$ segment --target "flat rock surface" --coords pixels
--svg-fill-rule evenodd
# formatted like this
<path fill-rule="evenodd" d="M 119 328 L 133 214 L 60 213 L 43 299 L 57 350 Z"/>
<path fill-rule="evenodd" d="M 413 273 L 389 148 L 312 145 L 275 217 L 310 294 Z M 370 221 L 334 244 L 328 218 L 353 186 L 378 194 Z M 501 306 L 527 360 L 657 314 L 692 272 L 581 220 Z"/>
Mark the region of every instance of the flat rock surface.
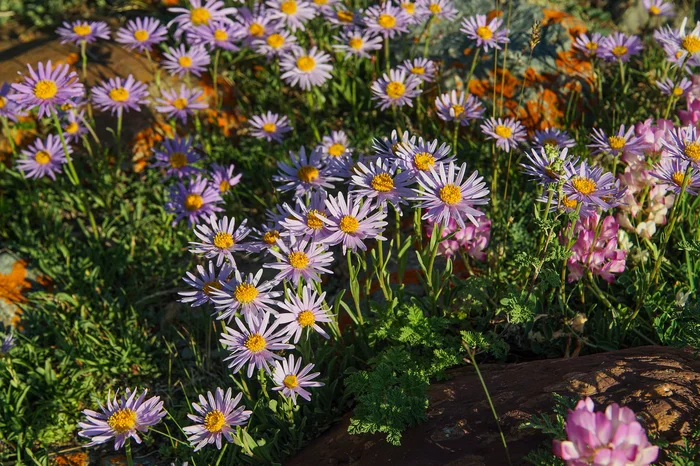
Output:
<path fill-rule="evenodd" d="M 649 346 L 568 359 L 555 359 L 503 365 L 482 365 L 481 369 L 497 410 L 515 464 L 528 464 L 521 459 L 547 439 L 536 431 L 519 429 L 519 425 L 536 413 L 551 413 L 554 403 L 552 392 L 569 396 L 591 396 L 598 406 L 616 402 L 632 408 L 646 427 L 673 442 L 690 432 L 692 423 L 700 414 L 700 362 L 692 352 L 674 348 Z M 405 465 L 500 466 L 507 464 L 497 428 L 479 381 L 471 367 L 461 367 L 450 371 L 450 380 L 432 384 L 429 393 L 428 421 L 404 432 L 401 447 L 394 447 L 377 435 L 348 435 L 349 416 L 312 443 L 286 464 L 290 466 L 315 465 L 364 465 L 397 464 Z"/>

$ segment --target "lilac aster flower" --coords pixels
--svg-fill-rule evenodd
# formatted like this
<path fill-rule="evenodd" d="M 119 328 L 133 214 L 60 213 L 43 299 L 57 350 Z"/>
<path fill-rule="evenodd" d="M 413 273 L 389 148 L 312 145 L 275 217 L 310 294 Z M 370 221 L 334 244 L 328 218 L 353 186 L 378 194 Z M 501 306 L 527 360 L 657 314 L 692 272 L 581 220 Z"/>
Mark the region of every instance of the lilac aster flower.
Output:
<path fill-rule="evenodd" d="M 112 78 L 91 89 L 93 103 L 103 111 L 110 110 L 112 114 L 117 114 L 120 118 L 124 110 L 128 112 L 131 108 L 136 111 L 140 111 L 140 105 L 149 103 L 147 99 L 149 93 L 145 84 L 134 79 L 133 75 L 130 74 L 125 81 L 120 77 Z"/>
<path fill-rule="evenodd" d="M 648 466 L 658 458 L 659 448 L 650 444 L 644 429 L 636 419 L 634 412 L 628 408 L 613 404 L 609 405 L 604 412 L 594 412 L 594 403 L 589 397 L 578 402 L 575 410 L 569 410 L 565 424 L 567 437 L 565 441 L 553 440 L 553 451 L 556 456 L 565 460 L 567 466 L 593 464 Z"/>
<path fill-rule="evenodd" d="M 291 86 L 298 86 L 304 90 L 310 90 L 312 86 L 320 86 L 331 78 L 332 65 L 329 64 L 331 57 L 326 53 L 318 50 L 317 47 L 312 47 L 308 53 L 300 48 L 291 50 L 289 54 L 281 57 L 280 63 L 280 67 L 283 72 L 281 78 Z"/>
<path fill-rule="evenodd" d="M 97 412 L 89 409 L 84 410 L 85 420 L 78 424 L 83 430 L 78 433 L 79 436 L 90 438 L 91 442 L 85 446 L 102 444 L 114 438 L 114 450 L 119 450 L 130 437 L 140 444 L 139 432 L 144 433 L 152 426 L 160 422 L 167 414 L 163 407 L 163 403 L 158 396 L 146 398 L 147 389 L 137 398 L 137 392 L 126 389 L 126 396 L 117 397 L 116 392 L 113 398 L 109 392 L 106 406 L 99 405 L 101 412 Z"/>
<path fill-rule="evenodd" d="M 437 71 L 437 67 L 433 61 L 425 58 L 416 58 L 412 60 L 405 60 L 402 65 L 399 65 L 398 69 L 406 71 L 409 74 L 418 78 L 424 82 L 432 82 L 435 78 Z"/>
<path fill-rule="evenodd" d="M 421 173 L 426 173 L 438 164 L 450 163 L 455 158 L 450 155 L 451 151 L 451 147 L 444 143 L 438 147 L 438 140 L 428 141 L 424 141 L 421 136 L 415 146 L 404 147 L 400 147 L 397 154 L 399 158 L 398 163 L 400 168 L 404 171 L 411 172 L 413 176 L 417 176 Z"/>
<path fill-rule="evenodd" d="M 331 176 L 328 168 L 322 159 L 322 153 L 317 150 L 313 150 L 307 157 L 305 148 L 302 146 L 297 155 L 290 151 L 291 165 L 281 161 L 276 163 L 281 173 L 272 177 L 273 181 L 284 183 L 283 185 L 277 188 L 279 191 L 284 192 L 294 189 L 297 197 L 313 190 L 322 190 L 335 188 L 332 182 L 341 181 L 339 178 Z"/>
<path fill-rule="evenodd" d="M 195 452 L 207 445 L 215 443 L 218 449 L 222 449 L 222 436 L 230 443 L 234 443 L 234 439 L 232 435 L 236 426 L 241 426 L 247 423 L 252 411 L 246 410 L 244 405 L 238 406 L 242 396 L 241 392 L 233 399 L 231 389 L 229 387 L 224 395 L 223 389 L 217 387 L 215 394 L 207 391 L 207 397 L 199 394 L 199 403 L 191 403 L 197 414 L 187 414 L 188 418 L 197 424 L 184 427 L 183 430 L 188 437 L 188 440 L 194 448 Z"/>
<path fill-rule="evenodd" d="M 121 28 L 117 31 L 115 41 L 123 45 L 128 50 L 136 50 L 142 52 L 148 51 L 155 45 L 159 44 L 167 39 L 167 30 L 158 19 L 151 17 L 144 17 L 130 20 Z"/>
<path fill-rule="evenodd" d="M 680 193 L 685 177 L 686 170 L 688 169 L 689 162 L 678 158 L 662 158 L 661 162 L 656 164 L 650 174 L 654 177 L 658 179 L 666 186 L 668 190 L 672 191 L 677 195 Z M 685 190 L 688 194 L 695 196 L 700 188 L 700 174 L 696 169 L 691 168 L 688 178 L 688 183 Z"/>
<path fill-rule="evenodd" d="M 61 173 L 63 164 L 66 163 L 66 155 L 59 137 L 49 134 L 45 142 L 38 137 L 31 146 L 26 150 L 22 150 L 23 158 L 17 161 L 17 168 L 24 172 L 26 178 L 32 178 L 36 179 L 48 176 L 54 181 L 56 173 Z M 67 147 L 69 155 L 73 149 Z"/>
<path fill-rule="evenodd" d="M 0 345 L 0 355 L 4 355 L 8 354 L 11 349 L 15 346 L 14 337 L 12 333 L 7 333 L 2 339 L 2 341 Z"/>
<path fill-rule="evenodd" d="M 235 217 L 230 219 L 226 216 L 219 220 L 213 213 L 208 219 L 208 223 L 197 224 L 194 229 L 195 234 L 202 242 L 190 242 L 191 247 L 190 252 L 197 254 L 201 254 L 208 259 L 212 259 L 216 258 L 216 266 L 219 268 L 226 258 L 231 265 L 235 267 L 236 263 L 231 252 L 240 251 L 245 251 L 246 247 L 240 243 L 247 237 L 251 230 L 246 226 L 247 220 L 243 220 L 236 229 Z"/>
<path fill-rule="evenodd" d="M 62 120 L 62 127 L 67 143 L 75 143 L 79 141 L 82 136 L 88 132 L 87 124 L 85 118 L 85 114 L 84 110 L 78 111 L 75 110 L 67 112 Z"/>
<path fill-rule="evenodd" d="M 222 201 L 218 188 L 213 186 L 199 175 L 195 178 L 191 179 L 187 185 L 181 182 L 171 188 L 169 192 L 169 202 L 165 205 L 168 212 L 175 214 L 176 218 L 173 221 L 173 227 L 182 219 L 186 217 L 190 226 L 196 223 L 200 217 L 207 218 L 212 212 L 218 212 L 222 210 L 217 204 L 221 203 Z"/>
<path fill-rule="evenodd" d="M 358 249 L 367 250 L 364 241 L 368 239 L 386 240 L 381 234 L 387 224 L 386 220 L 386 211 L 382 210 L 372 213 L 373 207 L 370 202 L 363 202 L 363 198 L 349 193 L 346 200 L 342 192 L 336 197 L 330 196 L 326 202 L 330 217 L 323 220 L 331 234 L 321 241 L 331 246 L 341 244 L 345 255 L 348 248 L 354 252 Z"/>
<path fill-rule="evenodd" d="M 467 97 L 463 92 L 459 92 L 452 90 L 451 92 L 442 94 L 435 99 L 435 103 L 437 111 L 438 117 L 445 121 L 455 121 L 464 126 L 468 125 L 470 121 L 482 118 L 485 110 L 478 98 L 470 94 Z"/>
<path fill-rule="evenodd" d="M 288 337 L 283 330 L 277 331 L 280 322 L 269 323 L 272 314 L 266 311 L 259 322 L 248 320 L 246 325 L 236 316 L 235 321 L 238 330 L 227 326 L 220 340 L 221 344 L 232 352 L 224 361 L 231 361 L 228 367 L 233 369 L 234 374 L 240 371 L 243 366 L 248 364 L 247 377 L 251 377 L 255 369 L 264 369 L 267 373 L 271 373 L 270 363 L 276 359 L 280 361 L 282 357 L 272 352 L 287 349 L 294 349 L 293 345 L 286 343 Z"/>
<path fill-rule="evenodd" d="M 61 44 L 71 42 L 78 46 L 83 41 L 86 43 L 93 43 L 100 39 L 110 40 L 110 30 L 106 23 L 101 21 L 88 21 L 78 20 L 70 23 L 65 21 L 62 26 L 55 31 L 61 38 Z"/>
<path fill-rule="evenodd" d="M 293 343 L 298 343 L 305 328 L 310 328 L 329 340 L 329 336 L 318 323 L 325 323 L 332 322 L 332 316 L 323 309 L 324 301 L 326 293 L 322 293 L 320 297 L 314 289 L 306 285 L 304 285 L 299 296 L 287 290 L 285 301 L 277 304 L 283 311 L 278 316 L 277 321 L 280 325 L 284 325 L 289 338 L 293 338 Z"/>
<path fill-rule="evenodd" d="M 242 176 L 241 174 L 234 175 L 235 165 L 231 164 L 227 166 L 223 166 L 216 164 L 212 164 L 211 168 L 212 182 L 214 186 L 218 186 L 221 194 L 222 195 L 230 191 L 231 188 L 239 183 Z"/>
<path fill-rule="evenodd" d="M 416 136 L 411 135 L 406 131 L 404 131 L 400 138 L 397 131 L 393 130 L 390 138 L 373 139 L 373 149 L 379 157 L 391 159 L 398 157 L 399 149 L 403 148 L 408 150 L 415 146 L 416 140 Z"/>
<path fill-rule="evenodd" d="M 573 199 L 569 199 L 567 196 L 562 194 L 561 197 L 555 192 L 550 209 L 550 212 L 554 212 L 561 211 L 569 213 L 575 213 L 577 210 L 580 218 L 586 218 L 597 214 L 597 206 L 594 204 L 589 204 Z M 548 196 L 543 196 L 538 198 L 537 201 L 545 204 L 549 202 Z"/>
<path fill-rule="evenodd" d="M 327 224 L 322 220 L 328 217 L 328 213 L 326 209 L 326 195 L 325 191 L 319 191 L 311 194 L 308 205 L 300 198 L 296 198 L 295 208 L 290 207 L 288 204 L 284 204 L 287 216 L 278 223 L 285 230 L 281 236 L 288 236 L 303 237 L 312 241 L 320 241 L 330 234 Z"/>
<path fill-rule="evenodd" d="M 388 1 L 380 5 L 375 5 L 370 7 L 365 11 L 364 20 L 365 25 L 368 31 L 381 35 L 385 38 L 393 38 L 398 35 L 408 32 L 409 17 L 402 8 Z"/>
<path fill-rule="evenodd" d="M 674 13 L 674 7 L 672 3 L 667 3 L 663 0 L 643 0 L 642 3 L 645 8 L 651 17 L 673 17 Z"/>
<path fill-rule="evenodd" d="M 611 62 L 615 62 L 620 61 L 624 63 L 628 61 L 634 55 L 640 53 L 643 47 L 640 39 L 635 36 L 629 36 L 620 32 L 614 32 L 610 35 L 602 39 L 598 51 L 598 55 L 606 61 Z"/>
<path fill-rule="evenodd" d="M 388 76 L 385 72 L 384 76 L 373 82 L 371 88 L 373 95 L 372 99 L 377 101 L 378 107 L 383 110 L 389 107 L 400 107 L 406 105 L 413 107 L 412 99 L 423 92 L 420 88 L 421 80 L 403 70 L 397 70 L 391 69 Z"/>
<path fill-rule="evenodd" d="M 644 152 L 647 148 L 647 145 L 642 138 L 635 135 L 633 126 L 626 130 L 625 125 L 621 125 L 617 134 L 607 137 L 604 131 L 597 128 L 593 128 L 593 144 L 587 146 L 593 149 L 593 154 L 604 152 L 609 153 L 613 155 L 624 154 L 643 156 Z"/>
<path fill-rule="evenodd" d="M 3 83 L 0 87 L 0 118 L 6 118 L 17 123 L 19 115 L 21 117 L 24 113 L 19 105 L 9 96 L 12 86 L 8 83 Z"/>
<path fill-rule="evenodd" d="M 52 66 L 50 59 L 46 64 L 38 63 L 36 72 L 28 64 L 28 76 L 24 74 L 22 83 L 11 85 L 14 92 L 7 97 L 26 110 L 39 106 L 38 117 L 50 116 L 55 110 L 55 106 L 60 106 L 72 99 L 83 97 L 84 93 L 84 86 L 78 82 L 78 74 L 70 70 L 68 64 Z"/>
<path fill-rule="evenodd" d="M 262 4 L 258 4 L 252 12 L 247 8 L 241 8 L 239 11 L 239 16 L 237 23 L 241 32 L 239 37 L 243 39 L 245 44 L 250 45 L 253 41 L 263 39 L 272 33 L 279 32 L 280 28 L 278 22 L 272 18 L 270 13 Z"/>
<path fill-rule="evenodd" d="M 674 129 L 670 131 L 670 138 L 666 138 L 662 140 L 662 144 L 672 157 L 677 157 L 689 161 L 697 166 L 700 166 L 700 140 L 696 126 L 687 126 Z"/>
<path fill-rule="evenodd" d="M 657 42 L 661 45 L 667 57 L 667 60 L 677 67 L 684 66 L 684 70 L 690 72 L 690 65 L 696 66 L 699 61 L 691 57 L 686 61 L 687 52 L 683 47 L 683 43 L 680 30 L 673 30 L 670 26 L 665 26 L 654 31 L 653 36 Z M 691 35 L 691 39 L 686 42 L 689 47 L 692 47 L 693 40 Z M 700 40 L 700 36 L 696 37 Z"/>
<path fill-rule="evenodd" d="M 362 19 L 363 12 L 360 10 L 355 10 L 349 9 L 340 2 L 332 6 L 331 10 L 324 12 L 324 16 L 332 26 L 347 29 L 364 26 Z"/>
<path fill-rule="evenodd" d="M 536 181 L 543 184 L 549 184 L 556 183 L 565 175 L 564 166 L 578 163 L 578 158 L 573 159 L 568 153 L 568 148 L 561 149 L 554 146 L 547 146 L 547 148 L 533 149 L 530 153 L 524 152 L 528 162 L 521 164 L 526 174 Z"/>
<path fill-rule="evenodd" d="M 183 43 L 177 48 L 168 47 L 168 52 L 164 53 L 165 60 L 163 66 L 171 75 L 175 75 L 182 78 L 185 74 L 190 73 L 198 77 L 205 71 L 210 62 L 210 57 L 205 48 L 201 45 L 194 45 L 188 50 Z"/>
<path fill-rule="evenodd" d="M 266 4 L 269 9 L 271 18 L 280 21 L 292 32 L 305 29 L 304 24 L 313 18 L 316 14 L 315 10 L 310 3 L 304 0 L 269 0 Z"/>
<path fill-rule="evenodd" d="M 219 313 L 217 320 L 226 320 L 228 324 L 238 313 L 248 321 L 257 322 L 262 318 L 263 314 L 278 314 L 271 306 L 276 303 L 276 298 L 280 297 L 282 293 L 277 291 L 272 291 L 277 282 L 269 281 L 261 282 L 263 270 L 259 270 L 254 276 L 251 272 L 246 278 L 239 270 L 235 270 L 235 275 L 231 280 L 224 283 L 221 289 L 212 291 L 212 299 Z"/>
<path fill-rule="evenodd" d="M 312 241 L 300 240 L 292 236 L 288 245 L 284 243 L 281 239 L 276 240 L 279 250 L 270 249 L 269 252 L 279 260 L 273 263 L 264 264 L 264 268 L 270 268 L 279 270 L 275 279 L 281 281 L 286 279 L 292 281 L 296 286 L 302 278 L 308 283 L 313 282 L 321 282 L 319 273 L 324 273 L 333 274 L 332 270 L 325 268 L 331 265 L 333 261 L 332 253 L 327 251 L 324 245 Z"/>
<path fill-rule="evenodd" d="M 183 33 L 189 33 L 196 29 L 210 24 L 210 22 L 217 21 L 231 22 L 231 19 L 227 16 L 236 14 L 237 8 L 224 8 L 225 4 L 222 0 L 207 0 L 204 2 L 201 0 L 190 0 L 190 9 L 179 7 L 169 8 L 168 11 L 178 14 L 168 25 L 168 27 L 174 24 L 177 26 L 174 38 L 179 39 Z"/>
<path fill-rule="evenodd" d="M 462 228 L 465 228 L 465 217 L 478 227 L 479 222 L 478 218 L 484 216 L 484 213 L 474 208 L 474 206 L 487 204 L 489 191 L 486 184 L 475 170 L 468 179 L 464 180 L 467 173 L 466 164 L 462 164 L 458 169 L 452 161 L 445 170 L 446 165 L 440 164 L 437 168 L 431 168 L 429 175 L 423 172 L 417 180 L 421 188 L 415 189 L 416 195 L 415 200 L 420 202 L 419 206 L 425 210 L 422 219 L 435 223 L 440 223 L 446 228 L 449 224 L 451 218 Z"/>
<path fill-rule="evenodd" d="M 603 36 L 598 33 L 594 33 L 589 37 L 586 33 L 581 33 L 574 42 L 573 47 L 584 55 L 588 57 L 593 57 L 597 56 L 599 47 L 600 47 Z"/>
<path fill-rule="evenodd" d="M 615 179 L 612 173 L 608 172 L 603 173 L 603 169 L 599 167 L 591 167 L 584 161 L 579 166 L 569 165 L 564 165 L 566 181 L 563 186 L 563 192 L 570 202 L 575 201 L 581 202 L 585 204 L 597 206 L 605 210 L 610 209 L 610 204 L 603 199 L 612 196 L 616 193 Z"/>
<path fill-rule="evenodd" d="M 289 126 L 287 117 L 268 111 L 268 112 L 261 115 L 254 116 L 249 120 L 252 128 L 251 135 L 259 139 L 265 139 L 270 142 L 273 141 L 281 143 L 285 133 L 292 131 L 291 125 Z"/>
<path fill-rule="evenodd" d="M 501 44 L 509 43 L 508 32 L 506 28 L 502 28 L 503 20 L 497 17 L 487 21 L 486 15 L 477 15 L 463 19 L 460 31 L 466 35 L 470 39 L 476 41 L 476 46 L 483 48 L 484 52 L 488 52 L 489 48 L 501 50 Z"/>
<path fill-rule="evenodd" d="M 250 252 L 261 252 L 265 254 L 271 249 L 277 247 L 277 240 L 281 239 L 281 234 L 279 230 L 280 227 L 274 224 L 264 225 L 261 226 L 260 230 L 253 228 L 252 231 L 252 239 L 247 243 L 247 247 Z"/>
<path fill-rule="evenodd" d="M 304 388 L 317 387 L 325 385 L 320 382 L 312 381 L 321 373 L 309 373 L 314 368 L 314 364 L 308 364 L 301 370 L 302 361 L 300 357 L 296 362 L 294 357 L 291 353 L 287 359 L 283 359 L 281 365 L 279 361 L 275 361 L 275 368 L 273 376 L 273 380 L 276 386 L 271 389 L 275 391 L 281 391 L 283 396 L 288 398 L 291 397 L 296 406 L 296 395 L 300 396 L 309 402 L 312 394 Z"/>
<path fill-rule="evenodd" d="M 216 49 L 235 51 L 240 50 L 234 43 L 241 35 L 240 27 L 229 21 L 210 21 L 209 24 L 196 28 L 188 34 L 188 42 L 194 45 L 203 45 L 208 47 L 212 51 Z"/>
<path fill-rule="evenodd" d="M 338 160 L 352 155 L 353 149 L 350 145 L 348 138 L 345 132 L 341 130 L 337 131 L 332 131 L 330 135 L 323 136 L 321 143 L 315 148 L 323 154 L 324 159 L 329 160 Z"/>
<path fill-rule="evenodd" d="M 422 9 L 427 10 L 434 17 L 449 21 L 454 20 L 457 14 L 457 9 L 455 8 L 453 0 L 417 0 L 417 6 Z"/>
<path fill-rule="evenodd" d="M 255 51 L 260 54 L 266 56 L 269 60 L 289 53 L 293 50 L 299 50 L 300 48 L 297 44 L 297 39 L 289 31 L 281 30 L 278 32 L 273 33 L 262 39 L 254 40 L 252 44 Z"/>
<path fill-rule="evenodd" d="M 555 147 L 561 149 L 568 148 L 572 148 L 576 145 L 576 141 L 572 138 L 569 135 L 566 131 L 554 128 L 548 128 L 544 130 L 536 130 L 532 143 L 533 148 L 539 150 L 549 146 Z"/>
<path fill-rule="evenodd" d="M 526 140 L 526 131 L 523 125 L 518 121 L 511 118 L 503 119 L 491 118 L 481 125 L 482 132 L 490 139 L 495 140 L 497 147 L 507 152 L 517 147 L 519 143 Z"/>
<path fill-rule="evenodd" d="M 382 38 L 369 31 L 364 30 L 360 28 L 354 28 L 339 32 L 339 36 L 335 36 L 334 39 L 338 44 L 332 44 L 334 51 L 344 53 L 344 60 L 354 56 L 356 57 L 369 58 L 372 51 L 380 50 L 382 47 Z"/>
<path fill-rule="evenodd" d="M 690 58 L 687 63 L 696 67 L 700 62 L 700 21 L 696 22 L 695 26 L 691 32 L 687 33 L 686 28 L 688 18 L 686 17 L 683 21 L 680 28 L 675 34 L 668 36 L 668 40 L 674 40 L 677 46 L 683 54 L 680 59 L 685 60 L 686 54 L 690 54 Z"/>
<path fill-rule="evenodd" d="M 398 166 L 382 159 L 378 159 L 368 165 L 361 163 L 357 163 L 359 173 L 352 176 L 350 183 L 354 192 L 361 196 L 365 197 L 369 200 L 376 199 L 376 205 L 385 211 L 387 202 L 390 202 L 398 212 L 401 212 L 400 205 L 407 204 L 407 200 L 412 196 L 413 191 L 407 186 L 413 182 L 413 176 L 411 173 L 404 171 L 397 173 Z"/>
<path fill-rule="evenodd" d="M 153 166 L 166 169 L 165 178 L 176 176 L 180 178 L 197 174 L 201 170 L 192 165 L 198 162 L 200 158 L 197 152 L 193 146 L 193 140 L 191 136 L 184 138 L 175 135 L 174 138 L 165 139 L 160 150 L 154 148 L 155 160 Z"/>
<path fill-rule="evenodd" d="M 208 105 L 203 96 L 204 94 L 201 89 L 189 89 L 182 83 L 179 93 L 174 90 L 162 90 L 162 98 L 157 98 L 155 102 L 157 111 L 165 114 L 167 118 L 177 118 L 184 124 L 186 124 L 188 115 L 192 115 L 197 110 L 208 108 Z"/>
<path fill-rule="evenodd" d="M 194 274 L 190 272 L 186 272 L 186 277 L 183 277 L 184 282 L 194 290 L 177 292 L 182 297 L 179 301 L 183 303 L 189 303 L 191 307 L 196 307 L 208 303 L 213 302 L 213 291 L 221 289 L 226 281 L 234 270 L 230 265 L 225 264 L 217 271 L 213 261 L 209 261 L 207 270 L 201 265 L 197 265 L 198 277 Z"/>
<path fill-rule="evenodd" d="M 677 85 L 671 78 L 666 78 L 662 81 L 656 81 L 657 86 L 658 86 L 664 95 L 673 96 L 679 98 L 687 95 L 692 85 L 692 81 L 684 77 L 683 77 Z"/>

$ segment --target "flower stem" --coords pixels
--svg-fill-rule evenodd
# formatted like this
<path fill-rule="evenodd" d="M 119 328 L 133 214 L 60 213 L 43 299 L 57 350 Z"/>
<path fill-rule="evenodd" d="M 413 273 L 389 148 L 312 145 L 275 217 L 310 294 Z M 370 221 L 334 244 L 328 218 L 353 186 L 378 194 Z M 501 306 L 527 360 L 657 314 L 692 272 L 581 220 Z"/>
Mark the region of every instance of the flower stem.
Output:
<path fill-rule="evenodd" d="M 434 18 L 435 17 L 431 15 L 431 16 L 426 26 L 427 35 L 425 41 L 423 53 L 423 57 L 426 58 L 428 54 L 431 36 L 431 28 Z"/>
<path fill-rule="evenodd" d="M 465 79 L 464 86 L 465 91 L 466 93 L 469 89 L 469 84 L 474 73 L 476 66 L 478 62 L 478 58 L 481 51 L 481 48 L 476 48 L 475 53 L 473 57 L 472 62 L 469 73 L 466 80 Z"/>
<path fill-rule="evenodd" d="M 7 117 L 4 116 L 1 118 L 2 122 L 3 128 L 5 135 L 8 140 L 14 157 L 17 158 L 17 151 L 13 135 Z"/>
<path fill-rule="evenodd" d="M 126 444 L 125 451 L 127 463 L 127 466 L 133 466 L 133 462 L 132 455 L 130 439 L 127 439 Z"/>
<path fill-rule="evenodd" d="M 388 36 L 384 38 L 384 47 L 385 63 L 385 67 L 387 74 L 389 73 L 390 69 L 390 43 L 389 38 Z"/>
<path fill-rule="evenodd" d="M 218 66 L 220 55 L 220 50 L 221 49 L 217 48 L 214 59 L 213 66 L 213 84 L 215 103 L 215 110 L 219 111 L 218 88 Z"/>
<path fill-rule="evenodd" d="M 458 151 L 458 136 L 459 132 L 460 124 L 459 120 L 455 120 L 455 126 L 453 130 L 453 135 L 452 140 L 453 154 L 456 155 Z"/>
<path fill-rule="evenodd" d="M 84 39 L 80 43 L 81 54 L 82 68 L 82 72 L 83 80 L 86 80 L 87 76 L 87 62 L 86 47 L 87 43 Z"/>

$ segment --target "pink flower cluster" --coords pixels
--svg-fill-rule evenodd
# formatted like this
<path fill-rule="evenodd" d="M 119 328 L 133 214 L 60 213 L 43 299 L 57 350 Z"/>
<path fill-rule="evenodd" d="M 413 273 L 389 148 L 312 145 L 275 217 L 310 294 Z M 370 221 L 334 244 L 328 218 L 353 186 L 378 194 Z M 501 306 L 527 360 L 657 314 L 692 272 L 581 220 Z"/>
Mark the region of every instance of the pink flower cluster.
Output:
<path fill-rule="evenodd" d="M 490 237 L 491 221 L 483 217 L 479 219 L 478 227 L 471 223 L 467 223 L 464 228 L 460 229 L 454 219 L 450 219 L 448 226 L 443 229 L 442 236 L 444 238 L 456 231 L 457 232 L 453 238 L 440 242 L 438 246 L 438 253 L 443 256 L 447 257 L 451 257 L 457 254 L 462 247 L 469 256 L 477 260 L 482 261 L 486 259 L 485 249 L 488 245 Z M 434 226 L 433 222 L 426 222 L 426 234 L 428 238 L 432 237 Z"/>
<path fill-rule="evenodd" d="M 554 440 L 553 445 L 554 454 L 565 461 L 567 466 L 647 466 L 657 459 L 659 448 L 650 444 L 644 429 L 636 419 L 635 414 L 631 409 L 614 404 L 609 405 L 604 412 L 594 412 L 594 403 L 589 397 L 579 401 L 575 409 L 569 411 L 566 422 L 567 441 Z"/>
<path fill-rule="evenodd" d="M 599 227 L 599 214 L 594 214 L 578 221 L 574 228 L 574 234 L 577 238 L 571 249 L 573 255 L 568 259 L 567 264 L 569 273 L 568 282 L 580 280 L 587 269 L 599 276 L 609 283 L 613 282 L 615 278 L 614 274 L 623 272 L 625 268 L 627 251 L 618 248 L 617 235 L 619 225 L 613 216 L 607 216 Z"/>

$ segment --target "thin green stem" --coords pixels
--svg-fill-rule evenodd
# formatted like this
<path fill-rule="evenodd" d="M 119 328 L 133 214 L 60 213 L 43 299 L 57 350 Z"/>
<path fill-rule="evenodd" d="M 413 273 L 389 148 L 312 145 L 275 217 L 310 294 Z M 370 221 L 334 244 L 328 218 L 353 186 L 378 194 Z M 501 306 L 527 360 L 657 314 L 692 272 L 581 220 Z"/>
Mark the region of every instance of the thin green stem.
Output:
<path fill-rule="evenodd" d="M 431 34 L 431 28 L 434 18 L 435 17 L 431 15 L 426 27 L 427 35 L 425 41 L 423 53 L 423 57 L 427 59 L 430 44 Z"/>
<path fill-rule="evenodd" d="M 472 61 L 472 62 L 469 73 L 466 80 L 464 83 L 465 94 L 469 89 L 469 84 L 474 73 L 476 66 L 478 62 L 478 58 L 480 54 L 481 50 L 481 48 L 476 48 Z"/>
<path fill-rule="evenodd" d="M 389 38 L 388 36 L 384 38 L 384 45 L 385 65 L 386 73 L 388 74 L 390 70 L 390 43 Z"/>
<path fill-rule="evenodd" d="M 82 40 L 80 43 L 81 54 L 82 68 L 82 74 L 83 80 L 87 80 L 87 61 L 86 48 L 87 44 L 85 40 Z"/>
<path fill-rule="evenodd" d="M 125 447 L 125 453 L 127 462 L 127 466 L 133 466 L 133 462 L 131 446 L 130 439 L 127 439 Z"/>
<path fill-rule="evenodd" d="M 218 82 L 218 65 L 220 57 L 220 50 L 221 49 L 217 48 L 214 59 L 213 66 L 213 85 L 215 101 L 215 110 L 219 110 Z"/>

